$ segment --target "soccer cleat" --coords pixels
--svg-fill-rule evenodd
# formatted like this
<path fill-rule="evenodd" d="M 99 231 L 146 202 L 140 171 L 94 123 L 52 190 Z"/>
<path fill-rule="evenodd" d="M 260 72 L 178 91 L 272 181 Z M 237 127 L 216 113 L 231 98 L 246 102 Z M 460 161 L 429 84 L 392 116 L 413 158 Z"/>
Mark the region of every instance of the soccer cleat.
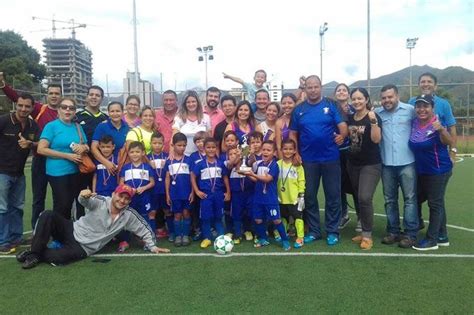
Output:
<path fill-rule="evenodd" d="M 118 248 L 118 252 L 121 253 L 125 252 L 130 246 L 128 242 L 124 241 L 122 241 L 121 243 L 120 241 Z"/>
<path fill-rule="evenodd" d="M 183 245 L 183 237 L 181 236 L 176 236 L 175 238 L 174 245 L 175 247 L 179 247 Z"/>
<path fill-rule="evenodd" d="M 290 244 L 288 240 L 284 241 L 282 241 L 282 246 L 285 251 L 289 251 L 291 248 Z"/>
<path fill-rule="evenodd" d="M 30 254 L 25 260 L 22 264 L 22 268 L 25 269 L 30 269 L 36 267 L 40 262 L 39 257 L 35 254 Z"/>
<path fill-rule="evenodd" d="M 297 238 L 295 241 L 294 246 L 293 244 L 294 248 L 298 249 L 303 247 L 304 245 L 304 239 L 302 238 Z"/>
<path fill-rule="evenodd" d="M 416 244 L 412 246 L 413 249 L 421 251 L 433 250 L 437 250 L 439 248 L 437 242 L 433 240 L 427 239 L 422 239 Z"/>
<path fill-rule="evenodd" d="M 254 245 L 255 248 L 259 248 L 270 245 L 269 241 L 265 239 L 261 239 L 257 241 Z"/>
<path fill-rule="evenodd" d="M 447 237 L 439 237 L 438 240 L 437 244 L 438 246 L 447 247 L 450 245 L 449 240 L 449 238 Z"/>
<path fill-rule="evenodd" d="M 5 255 L 7 255 L 15 253 L 16 249 L 15 247 L 5 246 L 0 246 L 0 254 Z"/>
<path fill-rule="evenodd" d="M 412 246 L 416 244 L 416 240 L 408 237 L 405 237 L 400 240 L 399 245 L 400 248 L 406 248 L 404 249 L 412 248 Z"/>
<path fill-rule="evenodd" d="M 190 237 L 186 235 L 187 236 L 183 236 L 182 239 L 182 246 L 189 246 L 191 243 Z"/>
<path fill-rule="evenodd" d="M 238 237 L 233 240 L 233 241 L 235 245 L 237 245 L 241 244 L 241 242 L 242 238 L 240 237 Z"/>
<path fill-rule="evenodd" d="M 385 236 L 384 236 L 381 242 L 383 244 L 387 245 L 391 245 L 395 243 L 397 243 L 401 241 L 401 239 L 400 235 L 393 234 L 389 234 Z"/>
<path fill-rule="evenodd" d="M 373 246 L 373 240 L 370 238 L 366 237 L 362 237 L 361 243 L 360 244 L 360 248 L 363 250 L 370 250 Z"/>
<path fill-rule="evenodd" d="M 25 250 L 21 252 L 16 255 L 16 260 L 20 263 L 21 263 L 25 262 L 28 257 L 31 253 L 31 251 L 27 250 Z"/>
<path fill-rule="evenodd" d="M 196 231 L 193 237 L 192 238 L 193 241 L 197 241 L 201 240 L 202 236 L 202 235 L 201 231 Z"/>
<path fill-rule="evenodd" d="M 362 235 L 357 235 L 353 237 L 352 240 L 353 243 L 360 244 L 362 240 Z"/>
<path fill-rule="evenodd" d="M 168 232 L 164 229 L 157 229 L 156 232 L 156 238 L 159 239 L 167 238 L 168 236 Z"/>
<path fill-rule="evenodd" d="M 314 236 L 310 234 L 310 235 L 305 236 L 304 239 L 304 243 L 307 244 L 311 243 L 319 239 Z"/>
<path fill-rule="evenodd" d="M 344 229 L 348 224 L 351 220 L 350 217 L 346 216 L 348 217 L 342 217 L 339 225 L 338 228 L 340 230 Z"/>
<path fill-rule="evenodd" d="M 246 231 L 244 232 L 245 240 L 248 241 L 252 241 L 253 239 L 253 237 L 252 232 L 248 231 Z"/>
<path fill-rule="evenodd" d="M 204 249 L 208 247 L 211 246 L 212 243 L 211 240 L 207 239 L 205 239 L 201 242 L 200 246 L 203 250 Z"/>
<path fill-rule="evenodd" d="M 362 229 L 360 220 L 358 220 L 355 230 L 355 231 L 360 233 L 361 231 L 362 233 Z"/>
<path fill-rule="evenodd" d="M 332 233 L 328 235 L 326 241 L 328 246 L 333 246 L 338 244 L 339 242 L 339 236 L 336 234 L 335 234 Z"/>

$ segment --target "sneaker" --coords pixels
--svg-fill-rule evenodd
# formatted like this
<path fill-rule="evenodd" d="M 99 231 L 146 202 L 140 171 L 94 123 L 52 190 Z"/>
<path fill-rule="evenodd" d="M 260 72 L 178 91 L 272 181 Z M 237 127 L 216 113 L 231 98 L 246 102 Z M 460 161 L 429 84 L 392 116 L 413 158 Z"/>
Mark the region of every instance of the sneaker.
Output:
<path fill-rule="evenodd" d="M 182 246 L 189 246 L 191 244 L 191 240 L 190 240 L 189 236 L 185 235 L 187 236 L 183 236 L 182 239 Z"/>
<path fill-rule="evenodd" d="M 30 269 L 36 267 L 40 262 L 39 257 L 35 254 L 30 254 L 25 260 L 22 264 L 22 268 L 25 269 Z"/>
<path fill-rule="evenodd" d="M 16 260 L 20 263 L 21 263 L 25 262 L 28 257 L 31 253 L 31 251 L 27 250 L 25 250 L 21 252 L 16 255 Z"/>
<path fill-rule="evenodd" d="M 246 231 L 244 232 L 245 240 L 248 241 L 252 241 L 253 239 L 253 237 L 252 232 L 248 231 Z"/>
<path fill-rule="evenodd" d="M 399 245 L 400 248 L 406 248 L 404 249 L 412 248 L 412 246 L 416 244 L 416 240 L 409 237 L 405 237 L 400 240 Z"/>
<path fill-rule="evenodd" d="M 15 253 L 16 249 L 17 248 L 13 247 L 7 245 L 5 246 L 0 246 L 0 254 L 5 255 L 7 255 Z"/>
<path fill-rule="evenodd" d="M 282 241 L 282 246 L 285 251 L 289 251 L 291 248 L 290 244 L 288 240 L 284 241 Z"/>
<path fill-rule="evenodd" d="M 293 244 L 294 248 L 298 249 L 303 247 L 304 245 L 304 239 L 302 238 L 297 238 L 295 241 L 294 246 Z"/>
<path fill-rule="evenodd" d="M 257 241 L 254 245 L 255 248 L 258 248 L 270 245 L 269 241 L 265 239 L 261 239 Z"/>
<path fill-rule="evenodd" d="M 183 245 L 183 237 L 181 236 L 176 236 L 175 238 L 174 245 L 175 247 L 179 247 Z"/>
<path fill-rule="evenodd" d="M 307 244 L 308 244 L 320 239 L 321 238 L 316 238 L 316 237 L 310 234 L 310 235 L 305 236 L 304 239 L 304 243 Z"/>
<path fill-rule="evenodd" d="M 202 235 L 201 231 L 196 231 L 196 232 L 193 237 L 192 239 L 193 241 L 197 241 L 201 240 L 202 236 Z"/>
<path fill-rule="evenodd" d="M 362 229 L 360 220 L 358 220 L 355 230 L 355 231 L 360 233 L 361 231 L 362 233 Z"/>
<path fill-rule="evenodd" d="M 412 246 L 413 249 L 423 251 L 432 250 L 436 250 L 439 248 L 437 243 L 436 242 L 436 241 L 428 239 L 422 239 L 416 244 Z"/>
<path fill-rule="evenodd" d="M 391 245 L 395 243 L 397 243 L 401 241 L 401 236 L 399 235 L 393 234 L 389 234 L 385 236 L 384 236 L 381 242 L 383 244 L 387 245 Z"/>
<path fill-rule="evenodd" d="M 346 216 L 348 217 L 342 217 L 341 220 L 340 225 L 339 223 L 338 229 L 342 230 L 343 229 L 346 227 L 351 220 L 350 217 Z"/>
<path fill-rule="evenodd" d="M 124 241 L 123 241 L 119 243 L 118 250 L 119 253 L 123 253 L 124 252 L 130 247 L 128 242 Z"/>
<path fill-rule="evenodd" d="M 201 242 L 200 247 L 204 249 L 205 248 L 209 247 L 212 243 L 211 240 L 207 239 L 205 239 Z"/>
<path fill-rule="evenodd" d="M 326 241 L 328 246 L 333 246 L 338 244 L 339 242 L 339 236 L 336 234 L 335 234 L 332 233 L 328 235 Z"/>
<path fill-rule="evenodd" d="M 241 244 L 242 237 L 241 239 L 241 237 L 236 237 L 233 241 L 235 245 L 237 245 Z"/>
<path fill-rule="evenodd" d="M 373 242 L 372 238 L 364 237 L 363 236 L 360 244 L 360 248 L 363 250 L 370 250 L 373 246 Z"/>
<path fill-rule="evenodd" d="M 438 246 L 447 247 L 450 245 L 449 240 L 449 238 L 447 237 L 439 237 L 437 242 Z"/>
<path fill-rule="evenodd" d="M 169 242 L 174 243 L 175 239 L 175 238 L 174 234 L 169 234 L 168 239 Z"/>
<path fill-rule="evenodd" d="M 363 239 L 362 235 L 357 235 L 355 236 L 351 239 L 353 243 L 360 244 L 362 241 L 362 237 Z"/>
<path fill-rule="evenodd" d="M 63 244 L 60 242 L 56 240 L 54 240 L 50 242 L 47 247 L 50 249 L 59 249 L 63 247 Z"/>
<path fill-rule="evenodd" d="M 164 229 L 157 229 L 156 232 L 156 238 L 159 239 L 167 238 L 168 236 L 168 232 Z"/>

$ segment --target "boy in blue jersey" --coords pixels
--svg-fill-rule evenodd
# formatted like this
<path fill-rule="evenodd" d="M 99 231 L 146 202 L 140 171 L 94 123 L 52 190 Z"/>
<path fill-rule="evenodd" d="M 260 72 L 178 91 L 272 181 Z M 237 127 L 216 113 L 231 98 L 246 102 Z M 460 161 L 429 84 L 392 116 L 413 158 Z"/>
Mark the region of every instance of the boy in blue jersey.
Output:
<path fill-rule="evenodd" d="M 230 192 L 229 181 L 227 173 L 227 169 L 222 161 L 217 158 L 217 141 L 213 138 L 206 138 L 204 145 L 206 154 L 206 158 L 197 163 L 194 167 L 191 173 L 191 180 L 193 188 L 199 198 L 201 198 L 200 215 L 203 236 L 204 238 L 200 245 L 201 248 L 206 248 L 212 244 L 211 239 L 211 222 L 212 220 L 218 235 L 224 235 L 224 229 L 222 221 L 223 215 L 224 201 L 230 201 Z"/>
<path fill-rule="evenodd" d="M 104 196 L 111 196 L 118 184 L 117 177 L 109 172 L 103 164 L 96 160 L 96 169 L 95 173 L 93 177 L 92 186 L 92 192 Z M 105 135 L 100 138 L 98 148 L 104 158 L 116 165 L 118 163 L 116 154 L 114 154 L 115 147 L 112 136 L 108 135 Z"/>
<path fill-rule="evenodd" d="M 153 175 L 154 171 L 148 163 L 144 163 L 143 159 L 145 156 L 145 148 L 142 142 L 134 141 L 130 143 L 128 150 L 128 155 L 130 162 L 125 164 L 121 169 L 120 174 L 120 184 L 126 184 L 134 189 L 135 194 L 129 206 L 137 211 L 145 219 L 154 232 L 156 230 L 156 226 L 154 218 L 156 213 L 153 212 L 151 208 L 151 190 L 155 184 Z M 129 237 L 125 235 L 125 240 L 119 243 L 119 251 L 123 252 L 129 247 L 127 238 Z"/>
<path fill-rule="evenodd" d="M 240 244 L 242 237 L 242 225 L 244 225 L 246 240 L 251 241 L 253 237 L 251 230 L 251 213 L 255 184 L 251 180 L 239 171 L 242 161 L 240 149 L 236 146 L 229 148 L 227 152 L 228 154 L 227 167 L 230 171 L 229 179 L 231 192 L 231 212 L 230 212 L 232 220 L 234 244 Z"/>
<path fill-rule="evenodd" d="M 239 143 L 238 137 L 234 130 L 229 130 L 224 133 L 223 138 L 224 147 L 227 148 L 227 152 L 221 152 L 219 156 L 219 159 L 224 162 L 228 161 L 229 159 L 229 154 L 230 148 L 236 148 Z"/>
<path fill-rule="evenodd" d="M 258 131 L 251 131 L 248 136 L 250 147 L 249 158 L 248 156 L 247 165 L 250 166 L 254 166 L 255 163 L 260 161 L 262 160 L 262 156 L 261 149 L 262 149 L 263 137 L 264 137 L 262 133 Z"/>
<path fill-rule="evenodd" d="M 194 193 L 191 187 L 190 173 L 191 163 L 190 157 L 184 154 L 187 143 L 186 135 L 182 133 L 177 133 L 172 137 L 172 142 L 174 150 L 174 155 L 173 159 L 168 159 L 165 165 L 166 174 L 165 183 L 166 202 L 171 208 L 174 218 L 174 222 L 175 238 L 174 242 L 175 246 L 188 246 L 191 242 L 189 237 L 191 224 L 190 204 L 194 201 Z"/>
<path fill-rule="evenodd" d="M 254 244 L 257 248 L 269 245 L 266 232 L 264 221 L 272 221 L 276 230 L 279 232 L 282 242 L 282 246 L 285 251 L 290 250 L 291 247 L 289 243 L 288 237 L 281 219 L 278 199 L 277 184 L 279 173 L 279 168 L 274 158 L 275 150 L 275 145 L 273 141 L 269 140 L 263 142 L 262 149 L 262 161 L 256 165 L 256 171 L 251 171 L 244 173 L 253 180 L 256 181 L 254 197 L 254 204 L 253 215 L 256 225 L 256 231 L 258 238 L 258 242 Z"/>
<path fill-rule="evenodd" d="M 164 143 L 164 136 L 159 132 L 154 132 L 151 137 L 151 146 L 152 152 L 147 156 L 151 166 L 154 171 L 155 186 L 153 188 L 151 195 L 151 203 L 152 213 L 155 212 L 155 220 L 157 227 L 156 233 L 157 237 L 165 237 L 167 236 L 163 220 L 166 219 L 169 235 L 169 239 L 174 240 L 174 227 L 173 216 L 166 202 L 165 187 L 165 176 L 166 178 L 165 164 L 169 154 L 163 151 Z"/>

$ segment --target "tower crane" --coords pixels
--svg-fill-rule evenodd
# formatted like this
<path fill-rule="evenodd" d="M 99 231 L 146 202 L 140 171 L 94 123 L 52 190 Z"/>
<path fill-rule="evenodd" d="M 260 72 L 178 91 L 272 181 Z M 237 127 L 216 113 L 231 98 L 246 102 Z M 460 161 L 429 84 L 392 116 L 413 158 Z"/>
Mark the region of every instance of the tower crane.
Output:
<path fill-rule="evenodd" d="M 69 21 L 58 20 L 53 17 L 52 19 L 45 18 L 33 16 L 32 19 L 35 20 L 39 20 L 48 21 L 52 22 L 52 38 L 56 38 L 56 30 L 72 29 L 71 35 L 74 40 L 76 36 L 76 32 L 75 29 L 78 28 L 84 28 L 88 25 L 81 23 L 76 23 L 74 19 L 70 19 Z M 67 24 L 71 26 L 57 27 L 56 27 L 56 23 L 57 23 Z M 49 31 L 47 30 L 39 30 L 37 31 L 32 31 L 34 32 Z"/>

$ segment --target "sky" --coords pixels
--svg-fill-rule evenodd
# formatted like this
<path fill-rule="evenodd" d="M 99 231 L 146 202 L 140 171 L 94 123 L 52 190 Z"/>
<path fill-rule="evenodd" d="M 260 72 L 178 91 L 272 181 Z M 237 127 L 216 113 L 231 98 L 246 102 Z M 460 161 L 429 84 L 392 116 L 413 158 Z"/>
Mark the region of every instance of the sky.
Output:
<path fill-rule="evenodd" d="M 241 86 L 223 78 L 222 71 L 251 82 L 256 69 L 266 69 L 269 79 L 281 82 L 288 88 L 297 88 L 299 75 L 320 74 L 320 43 L 319 28 L 324 22 L 328 22 L 328 29 L 324 36 L 323 67 L 323 83 L 333 81 L 350 83 L 367 77 L 367 0 L 336 0 L 326 1 L 314 0 L 268 1 L 242 0 L 238 1 L 186 0 L 162 1 L 136 0 L 137 8 L 138 54 L 140 78 L 153 82 L 156 90 L 165 89 L 184 90 L 188 88 L 205 87 L 205 64 L 199 61 L 197 47 L 213 45 L 214 60 L 208 62 L 208 83 L 225 90 Z M 371 79 L 409 66 L 409 51 L 406 47 L 406 38 L 419 37 L 418 42 L 412 52 L 412 64 L 436 67 L 460 66 L 474 70 L 474 0 L 372 0 L 370 4 L 371 60 Z M 93 81 L 113 93 L 122 91 L 122 81 L 128 71 L 134 71 L 132 12 L 132 0 L 83 0 L 79 1 L 24 0 L 20 1 L 3 1 L 0 12 L 0 30 L 13 30 L 21 34 L 28 43 L 42 53 L 42 38 L 52 37 L 51 21 L 32 20 L 33 16 L 49 19 L 67 20 L 74 19 L 78 23 L 85 23 L 88 27 L 77 29 L 77 36 L 93 53 Z M 70 37 L 70 30 L 57 30 L 56 38 Z"/>

